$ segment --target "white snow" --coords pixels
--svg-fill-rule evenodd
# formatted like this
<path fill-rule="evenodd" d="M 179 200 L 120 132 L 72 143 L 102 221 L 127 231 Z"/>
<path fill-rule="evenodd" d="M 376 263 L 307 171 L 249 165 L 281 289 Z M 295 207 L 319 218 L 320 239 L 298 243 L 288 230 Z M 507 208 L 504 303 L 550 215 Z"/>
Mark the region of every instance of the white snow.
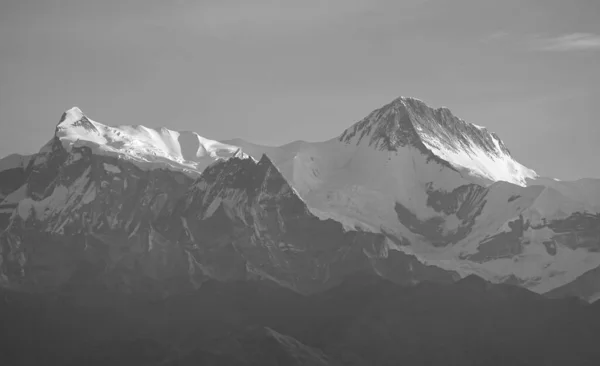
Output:
<path fill-rule="evenodd" d="M 570 182 L 541 177 L 504 152 L 498 139 L 490 134 L 496 151 L 484 151 L 472 140 L 465 149 L 454 149 L 444 145 L 438 137 L 415 125 L 419 138 L 431 152 L 457 168 L 458 172 L 427 158 L 420 150 L 409 145 L 400 147 L 395 151 L 384 151 L 368 144 L 341 143 L 336 139 L 313 143 L 300 141 L 277 147 L 262 146 L 238 139 L 225 142 L 209 140 L 193 132 L 177 132 L 165 128 L 155 129 L 142 126 L 125 126 L 111 127 L 90 120 L 89 128 L 77 125 L 84 115 L 78 108 L 67 111 L 65 120 L 57 126 L 57 136 L 68 150 L 75 146 L 88 146 L 97 154 L 116 156 L 131 162 L 144 169 L 167 168 L 198 176 L 208 164 L 231 157 L 240 149 L 257 160 L 266 153 L 315 216 L 323 220 L 332 219 L 342 223 L 345 230 L 359 229 L 375 232 L 384 232 L 411 241 L 411 246 L 399 246 L 388 240 L 387 250 L 397 250 L 414 255 L 422 262 L 458 272 L 464 276 L 474 272 L 491 281 L 499 281 L 512 274 L 525 281 L 533 291 L 543 292 L 564 284 L 600 264 L 600 253 L 591 253 L 584 249 L 571 249 L 558 244 L 556 255 L 549 255 L 543 244 L 555 235 L 550 228 L 528 229 L 523 236 L 530 241 L 517 256 L 480 263 L 459 259 L 464 255 L 477 253 L 481 242 L 492 235 L 510 231 L 508 223 L 521 218 L 532 224 L 539 224 L 545 219 L 563 218 L 574 212 L 600 212 L 600 180 L 586 179 Z M 454 245 L 436 248 L 424 238 L 413 233 L 400 223 L 395 208 L 396 203 L 403 205 L 421 221 L 441 216 L 443 230 L 450 234 L 461 224 L 456 215 L 442 215 L 427 206 L 427 187 L 448 193 L 460 186 L 473 183 L 488 187 L 482 194 L 486 204 L 468 236 Z M 51 196 L 40 202 L 33 201 L 16 192 L 13 201 L 21 200 L 17 211 L 23 218 L 32 213 L 41 218 L 74 202 L 74 197 L 81 197 L 81 202 L 92 202 L 97 190 L 81 181 L 69 187 L 57 186 Z M 238 210 L 241 201 L 248 199 L 237 190 L 223 190 L 215 200 L 207 204 L 206 216 L 211 216 L 221 203 L 229 215 L 244 217 Z M 104 164 L 105 171 L 120 174 L 119 166 Z M 484 134 L 485 127 L 475 125 Z M 40 151 L 50 151 L 49 144 Z M 139 228 L 139 223 L 131 234 L 135 234 Z M 43 154 L 36 159 L 46 159 Z"/>
<path fill-rule="evenodd" d="M 216 197 L 210 204 L 206 209 L 204 214 L 204 218 L 206 218 L 211 217 L 218 208 L 221 203 L 222 203 L 222 199 L 220 197 Z"/>
<path fill-rule="evenodd" d="M 88 204 L 94 201 L 96 197 L 96 187 L 92 184 L 91 184 L 86 192 L 83 196 L 81 200 L 82 203 L 84 204 Z"/>
<path fill-rule="evenodd" d="M 67 217 L 53 232 L 61 234 L 64 233 L 64 227 L 71 222 L 72 222 L 72 219 L 69 217 Z"/>
<path fill-rule="evenodd" d="M 130 238 L 134 236 L 138 231 L 140 227 L 141 223 L 142 222 L 138 222 L 133 231 L 129 234 L 128 238 Z"/>
<path fill-rule="evenodd" d="M 85 194 L 84 190 L 89 180 L 89 174 L 92 169 L 88 167 L 85 172 L 68 187 L 61 185 L 55 186 L 53 192 L 48 196 L 42 200 L 36 201 L 30 198 L 26 198 L 20 201 L 17 207 L 17 212 L 23 219 L 27 219 L 32 212 L 37 220 L 44 220 L 53 215 L 68 209 L 81 199 L 83 203 L 90 202 L 94 199 L 95 191 L 92 186 Z"/>
<path fill-rule="evenodd" d="M 356 146 L 342 143 L 336 140 L 331 140 L 326 142 L 307 145 L 290 161 L 280 163 L 280 170 L 307 203 L 315 215 L 322 218 L 335 217 L 350 227 L 358 226 L 363 227 L 379 228 L 383 225 L 391 228 L 399 225 L 395 207 L 396 202 L 400 202 L 423 220 L 437 215 L 435 211 L 426 205 L 427 198 L 425 184 L 432 183 L 434 189 L 450 191 L 459 186 L 469 183 L 456 172 L 429 160 L 416 149 L 409 146 L 401 148 L 396 152 L 381 151 L 364 145 Z"/>
<path fill-rule="evenodd" d="M 194 236 L 192 231 L 191 231 L 188 223 L 186 218 L 185 217 L 181 217 L 182 223 L 186 232 L 188 236 L 194 243 L 196 240 Z"/>
<path fill-rule="evenodd" d="M 473 182 L 472 176 L 458 173 L 427 159 L 421 152 L 411 147 L 400 147 L 397 152 L 381 151 L 370 146 L 345 144 L 332 140 L 320 143 L 304 143 L 294 154 L 279 152 L 276 165 L 308 205 L 312 213 L 321 219 L 333 219 L 342 223 L 346 230 L 357 229 L 379 232 L 385 227 L 385 231 L 407 239 L 413 244 L 409 247 L 401 247 L 389 242 L 390 250 L 398 250 L 415 255 L 423 262 L 459 272 L 463 276 L 474 273 L 495 282 L 512 274 L 529 282 L 532 290 L 542 292 L 565 283 L 589 269 L 600 264 L 600 257 L 583 249 L 560 248 L 555 256 L 548 255 L 544 244 L 554 233 L 546 228 L 526 231 L 525 238 L 530 240 L 523 253 L 514 258 L 500 259 L 479 263 L 463 260 L 459 256 L 476 253 L 480 242 L 490 235 L 509 231 L 508 224 L 523 215 L 526 221 L 537 223 L 543 218 L 557 218 L 584 209 L 584 205 L 573 201 L 558 190 L 541 185 L 531 185 L 531 179 L 539 179 L 534 171 L 526 168 L 506 154 L 491 156 L 480 150 L 458 153 L 428 147 L 439 156 L 450 160 L 454 166 L 469 168 L 470 172 L 483 176 L 490 184 L 484 198 L 486 203 L 469 236 L 452 247 L 434 248 L 423 238 L 411 232 L 399 222 L 394 206 L 398 202 L 410 210 L 422 221 L 440 215 L 426 205 L 426 183 L 433 183 L 433 189 L 449 192 L 458 187 Z M 449 232 L 457 228 L 456 216 L 444 216 L 443 229 Z M 587 188 L 587 194 L 595 195 L 597 186 L 593 182 L 578 183 Z"/>
<path fill-rule="evenodd" d="M 108 172 L 114 173 L 116 174 L 121 173 L 121 170 L 116 166 L 111 164 L 103 163 L 104 169 Z"/>
<path fill-rule="evenodd" d="M 20 202 L 18 206 L 16 211 L 19 216 L 24 220 L 27 220 L 30 216 L 34 208 L 34 203 L 36 202 L 30 199 L 28 199 Z"/>
<path fill-rule="evenodd" d="M 575 212 L 581 212 L 585 211 L 585 203 L 569 199 L 556 189 L 549 187 L 545 187 L 541 194 L 537 198 L 534 204 L 529 209 L 535 218 L 539 218 L 554 219 L 565 218 Z M 541 221 L 535 220 L 535 224 L 541 223 Z"/>
<path fill-rule="evenodd" d="M 471 149 L 461 149 L 457 151 L 446 148 L 436 137 L 422 135 L 422 140 L 427 147 L 436 155 L 445 160 L 454 166 L 463 168 L 474 175 L 488 179 L 492 182 L 501 181 L 510 182 L 522 186 L 527 186 L 527 179 L 532 179 L 537 177 L 536 173 L 517 162 L 510 156 L 502 152 L 498 141 L 495 137 L 491 136 L 496 146 L 498 153 L 496 156 L 490 155 L 478 147 L 473 143 Z"/>
<path fill-rule="evenodd" d="M 571 201 L 571 208 L 567 208 L 572 212 L 579 211 L 600 212 L 600 179 L 585 178 L 573 181 L 560 181 L 550 178 L 539 177 L 528 181 L 528 185 L 540 185 L 548 187 L 553 190 L 555 196 L 560 194 L 562 204 L 566 205 L 568 201 Z M 581 204 L 575 208 L 575 203 Z"/>
<path fill-rule="evenodd" d="M 86 146 L 91 148 L 97 154 L 121 157 L 134 163 L 143 169 L 166 168 L 177 170 L 193 176 L 199 175 L 203 169 L 214 161 L 229 157 L 237 151 L 239 147 L 225 144 L 205 138 L 194 132 L 178 132 L 164 128 L 154 129 L 139 125 L 133 126 L 124 125 L 116 127 L 107 126 L 89 119 L 87 126 L 81 121 L 84 116 L 79 108 L 75 107 L 66 112 L 66 117 L 57 127 L 56 135 L 68 151 L 73 147 Z"/>
<path fill-rule="evenodd" d="M 466 173 L 465 178 L 476 183 L 488 185 L 498 181 L 505 181 L 524 186 L 527 179 L 537 178 L 536 173 L 520 164 L 504 151 L 499 140 L 491 133 L 481 126 L 476 126 L 458 119 L 449 121 L 439 121 L 434 115 L 440 112 L 446 117 L 452 113 L 447 108 L 431 109 L 422 102 L 414 98 L 401 97 L 380 109 L 374 111 L 365 118 L 347 129 L 343 135 L 345 140 L 351 145 L 370 144 L 376 149 L 387 149 L 388 144 L 395 147 L 403 146 L 407 143 L 415 144 L 418 139 L 434 154 L 458 169 Z M 472 126 L 479 130 L 478 135 L 482 135 L 485 140 L 493 142 L 494 147 L 483 150 L 481 144 L 473 140 L 479 138 L 472 135 Z M 456 130 L 465 132 L 461 137 L 461 142 L 456 137 L 457 132 L 452 128 L 448 128 L 447 123 L 457 123 Z M 387 134 L 389 142 L 379 137 L 383 133 Z M 348 134 L 354 135 L 347 141 Z"/>

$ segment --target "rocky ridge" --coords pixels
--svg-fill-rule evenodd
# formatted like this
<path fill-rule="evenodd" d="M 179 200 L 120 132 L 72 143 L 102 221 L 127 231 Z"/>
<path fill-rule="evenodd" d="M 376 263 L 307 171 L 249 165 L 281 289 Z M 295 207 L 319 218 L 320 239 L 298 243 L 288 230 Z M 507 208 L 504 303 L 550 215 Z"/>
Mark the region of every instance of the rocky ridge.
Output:
<path fill-rule="evenodd" d="M 196 134 L 134 126 L 109 127 L 88 119 L 77 107 L 66 112 L 57 126 L 54 137 L 35 155 L 2 160 L 0 195 L 0 270 L 3 286 L 33 290 L 55 289 L 77 280 L 93 281 L 127 292 L 143 292 L 163 296 L 200 287 L 208 278 L 226 281 L 264 278 L 304 294 L 322 291 L 338 284 L 345 276 L 360 271 L 371 272 L 405 285 L 426 280 L 450 282 L 473 273 L 495 282 L 513 283 L 541 292 L 561 287 L 600 265 L 600 225 L 593 195 L 600 186 L 597 181 L 561 182 L 539 178 L 533 171 L 518 164 L 496 134 L 456 118 L 447 108 L 433 109 L 413 98 L 398 98 L 348 129 L 337 138 L 319 143 L 298 142 L 278 147 L 263 147 L 238 140 L 239 146 L 214 142 Z"/>

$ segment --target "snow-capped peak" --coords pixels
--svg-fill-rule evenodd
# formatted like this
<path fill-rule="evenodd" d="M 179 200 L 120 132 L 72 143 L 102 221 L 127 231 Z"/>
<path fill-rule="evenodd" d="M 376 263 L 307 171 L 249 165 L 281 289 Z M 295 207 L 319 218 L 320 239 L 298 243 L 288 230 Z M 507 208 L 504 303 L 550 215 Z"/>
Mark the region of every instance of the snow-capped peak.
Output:
<path fill-rule="evenodd" d="M 69 124 L 80 120 L 84 115 L 80 108 L 76 106 L 75 106 L 70 109 L 64 112 L 59 122 L 59 124 L 60 124 L 64 123 Z"/>
<path fill-rule="evenodd" d="M 140 125 L 125 125 L 113 127 L 93 121 L 84 115 L 80 108 L 74 107 L 64 112 L 56 128 L 55 135 L 67 151 L 75 147 L 87 146 L 96 154 L 117 156 L 131 161 L 143 168 L 168 168 L 182 171 L 193 176 L 199 175 L 205 167 L 216 160 L 228 158 L 235 154 L 242 154 L 239 147 L 222 143 L 205 138 L 192 131 L 174 131 L 163 127 L 156 129 Z"/>
<path fill-rule="evenodd" d="M 497 181 L 505 181 L 524 186 L 527 180 L 537 178 L 536 173 L 515 161 L 502 141 L 496 134 L 489 132 L 487 128 L 466 122 L 454 116 L 450 110 L 444 107 L 433 109 L 420 100 L 407 97 L 399 97 L 390 103 L 374 111 L 365 118 L 344 131 L 338 140 L 347 144 L 366 145 L 380 150 L 395 151 L 404 146 L 414 147 L 425 154 L 432 154 L 448 163 L 455 168 L 490 183 Z"/>
<path fill-rule="evenodd" d="M 388 104 L 374 111 L 365 118 L 344 131 L 339 138 L 340 141 L 352 144 L 360 145 L 365 144 L 381 150 L 390 150 L 394 151 L 403 146 L 418 144 L 419 140 L 405 105 L 406 97 L 400 97 Z"/>
<path fill-rule="evenodd" d="M 74 107 L 64 112 L 59 122 L 56 127 L 55 136 L 59 138 L 61 141 L 74 136 L 81 137 L 88 139 L 99 134 L 99 132 L 94 123 L 89 120 L 78 107 Z M 92 138 L 97 139 L 97 136 Z"/>

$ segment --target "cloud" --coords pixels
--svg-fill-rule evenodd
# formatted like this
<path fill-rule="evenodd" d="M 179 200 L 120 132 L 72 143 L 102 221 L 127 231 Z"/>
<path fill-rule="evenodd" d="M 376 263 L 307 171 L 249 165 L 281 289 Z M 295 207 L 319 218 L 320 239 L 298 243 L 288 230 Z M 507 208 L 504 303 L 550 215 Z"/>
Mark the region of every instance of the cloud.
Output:
<path fill-rule="evenodd" d="M 480 38 L 480 41 L 484 43 L 491 43 L 500 42 L 505 40 L 511 36 L 511 35 L 508 31 L 502 30 L 498 30 L 498 31 L 485 35 L 484 36 Z"/>
<path fill-rule="evenodd" d="M 503 39 L 509 36 L 511 34 L 508 32 L 503 30 L 499 30 L 491 34 L 487 37 L 486 38 L 490 40 L 498 40 Z"/>
<path fill-rule="evenodd" d="M 588 50 L 600 50 L 600 35 L 588 33 L 573 33 L 552 38 L 534 37 L 533 40 L 533 48 L 538 51 L 559 52 L 579 51 Z"/>

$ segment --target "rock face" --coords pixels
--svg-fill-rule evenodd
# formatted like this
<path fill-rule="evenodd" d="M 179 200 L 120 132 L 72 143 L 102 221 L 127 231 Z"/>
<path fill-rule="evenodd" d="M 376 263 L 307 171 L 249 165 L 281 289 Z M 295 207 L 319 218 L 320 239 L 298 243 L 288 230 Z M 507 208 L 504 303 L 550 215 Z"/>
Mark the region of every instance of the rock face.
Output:
<path fill-rule="evenodd" d="M 575 295 L 591 302 L 598 297 L 598 269 L 600 265 L 600 182 L 593 180 L 562 182 L 541 177 L 516 162 L 499 138 L 485 129 L 461 121 L 445 109 L 432 109 L 412 98 L 399 98 L 351 127 L 336 139 L 318 143 L 297 142 L 278 147 L 264 147 L 240 141 L 219 143 L 192 133 L 133 126 L 108 127 L 93 121 L 74 108 L 64 113 L 53 137 L 37 154 L 0 159 L 0 339 L 0 359 L 11 365 L 269 365 L 496 365 L 599 365 L 596 341 L 600 335 L 600 308 L 575 299 L 548 299 Z"/>
<path fill-rule="evenodd" d="M 0 160 L 0 232 L 4 230 L 8 225 L 13 211 L 16 207 L 19 200 L 25 198 L 26 193 L 23 187 L 26 179 L 31 171 L 31 157 L 18 155 L 15 154 Z"/>
<path fill-rule="evenodd" d="M 491 182 L 502 180 L 526 186 L 526 179 L 538 177 L 536 173 L 515 161 L 510 152 L 496 134 L 490 132 L 485 128 L 468 123 L 454 116 L 448 108 L 432 109 L 421 101 L 413 98 L 401 97 L 373 112 L 347 130 L 339 137 L 339 141 L 350 144 L 365 144 L 384 151 L 397 151 L 402 147 L 414 147 L 435 161 L 452 169 L 463 170 Z"/>
<path fill-rule="evenodd" d="M 33 156 L 12 156 L 0 161 L 0 281 L 4 287 L 34 291 L 64 289 L 84 283 L 126 293 L 163 297 L 199 288 L 208 280 L 231 281 L 265 279 L 306 295 L 335 287 L 347 276 L 359 272 L 373 273 L 403 285 L 426 281 L 451 282 L 474 273 L 492 282 L 517 284 L 541 293 L 563 286 L 600 266 L 600 181 L 588 179 L 567 183 L 541 177 L 517 162 L 496 134 L 456 118 L 447 108 L 434 109 L 413 98 L 399 98 L 368 115 L 334 139 L 317 143 L 295 142 L 279 147 L 265 147 L 238 140 L 222 143 L 192 133 L 133 126 L 110 127 L 91 120 L 75 107 L 61 117 L 53 138 Z M 586 281 L 583 290 L 575 291 L 588 299 L 596 298 Z"/>
<path fill-rule="evenodd" d="M 96 155 L 86 146 L 66 151 L 56 140 L 50 155 L 44 164 L 35 167 L 26 182 L 29 197 L 20 201 L 7 228 L 0 236 L 3 281 L 6 286 L 34 290 L 58 289 L 76 282 L 87 281 L 129 293 L 134 292 L 154 293 L 163 296 L 196 288 L 209 278 L 227 281 L 249 279 L 253 277 L 268 278 L 284 286 L 306 293 L 322 290 L 338 283 L 345 275 L 364 270 L 383 273 L 402 284 L 427 279 L 449 282 L 458 277 L 454 272 L 423 264 L 414 256 L 387 252 L 387 238 L 381 234 L 344 230 L 341 224 L 332 220 L 321 220 L 312 214 L 266 155 L 260 161 L 241 155 L 213 164 L 195 181 L 184 174 L 160 169 L 145 171 L 128 162 L 109 156 Z M 49 186 L 40 185 L 40 181 L 50 182 Z"/>
<path fill-rule="evenodd" d="M 124 286 L 125 291 L 132 286 L 144 286 L 145 277 L 166 279 L 187 274 L 185 254 L 174 247 L 163 247 L 151 224 L 165 205 L 173 202 L 184 194 L 192 180 L 183 174 L 160 170 L 144 171 L 131 164 L 113 157 L 94 155 L 88 147 L 75 148 L 69 152 L 64 150 L 58 140 L 52 142 L 51 151 L 41 162 L 34 165 L 24 184 L 28 196 L 19 202 L 12 215 L 10 223 L 4 232 L 0 234 L 0 247 L 2 255 L 2 275 L 5 285 L 31 289 L 54 289 L 79 276 L 80 271 L 101 273 L 105 281 L 115 286 Z"/>

